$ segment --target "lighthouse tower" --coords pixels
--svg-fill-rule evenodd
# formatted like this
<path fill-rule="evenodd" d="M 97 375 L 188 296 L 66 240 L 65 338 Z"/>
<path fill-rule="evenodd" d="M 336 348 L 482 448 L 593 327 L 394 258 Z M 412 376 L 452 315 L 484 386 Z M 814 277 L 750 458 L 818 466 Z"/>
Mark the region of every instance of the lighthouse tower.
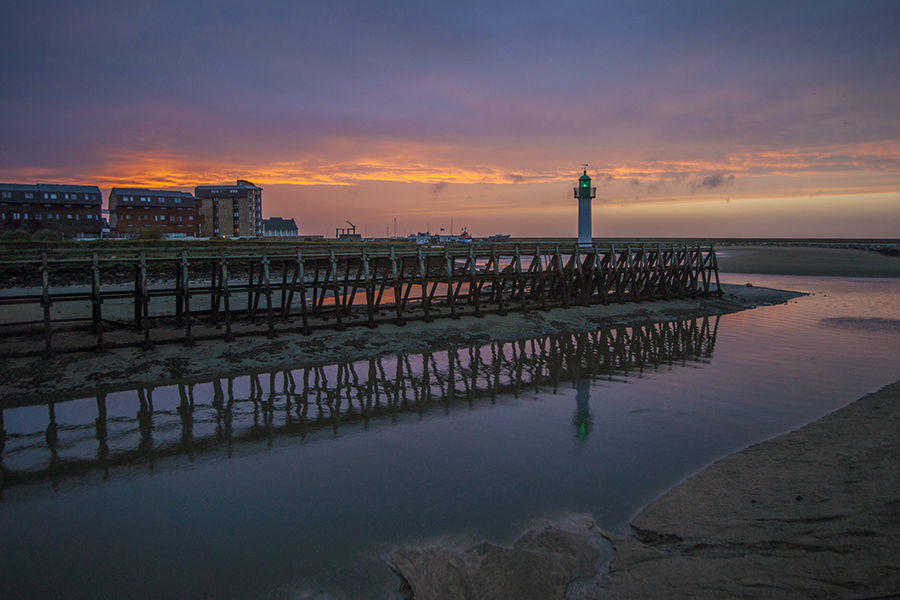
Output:
<path fill-rule="evenodd" d="M 578 187 L 574 188 L 574 196 L 578 201 L 578 245 L 583 246 L 590 246 L 592 243 L 591 200 L 596 197 L 596 188 L 591 186 L 591 178 L 587 175 L 585 167 L 583 174 L 579 179 Z"/>

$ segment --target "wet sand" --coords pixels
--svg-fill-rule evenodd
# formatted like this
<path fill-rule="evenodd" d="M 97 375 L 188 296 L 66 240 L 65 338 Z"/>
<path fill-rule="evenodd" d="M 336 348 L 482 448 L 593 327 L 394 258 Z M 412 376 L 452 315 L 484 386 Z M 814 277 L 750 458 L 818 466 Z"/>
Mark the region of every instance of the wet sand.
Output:
<path fill-rule="evenodd" d="M 694 475 L 647 506 L 632 520 L 633 537 L 603 534 L 614 545 L 615 555 L 594 579 L 585 584 L 585 561 L 603 555 L 596 549 L 597 527 L 587 522 L 577 532 L 552 526 L 526 533 L 509 549 L 485 543 L 462 553 L 444 548 L 398 549 L 387 560 L 403 578 L 410 598 L 444 597 L 435 590 L 463 589 L 467 598 L 616 598 L 894 598 L 900 591 L 900 478 L 898 474 L 898 430 L 900 426 L 900 381 L 807 425 L 726 457 Z M 529 568 L 546 563 L 552 596 L 537 586 L 522 586 L 519 578 L 536 579 Z"/>
<path fill-rule="evenodd" d="M 900 277 L 900 257 L 890 256 L 864 250 L 817 247 L 741 246 L 717 247 L 717 259 L 721 272 L 737 273 L 857 277 Z"/>
<path fill-rule="evenodd" d="M 900 477 L 898 473 L 898 432 L 900 428 L 900 382 L 896 382 L 800 429 L 754 446 L 720 460 L 654 501 L 632 521 L 635 538 L 613 538 L 616 554 L 610 563 L 609 575 L 591 596 L 598 598 L 690 598 L 755 597 L 856 598 L 877 597 L 900 593 Z"/>
<path fill-rule="evenodd" d="M 40 357 L 3 360 L 0 364 L 0 400 L 11 405 L 47 396 L 77 397 L 139 385 L 157 386 L 169 382 L 199 380 L 221 377 L 238 372 L 246 374 L 280 368 L 291 368 L 345 361 L 361 360 L 387 353 L 415 353 L 495 341 L 508 341 L 546 335 L 692 318 L 735 312 L 762 305 L 783 303 L 802 294 L 757 287 L 723 285 L 724 297 L 558 308 L 547 311 L 514 312 L 504 316 L 493 314 L 480 318 L 436 319 L 432 322 L 411 322 L 404 326 L 384 324 L 373 330 L 363 327 L 348 328 L 344 331 L 317 331 L 305 336 L 299 333 L 282 334 L 273 339 L 262 337 L 241 338 L 231 343 L 220 340 L 202 341 L 193 346 L 178 344 L 157 345 L 151 349 L 121 348 L 100 352 L 81 352 L 59 355 L 48 360 Z"/>

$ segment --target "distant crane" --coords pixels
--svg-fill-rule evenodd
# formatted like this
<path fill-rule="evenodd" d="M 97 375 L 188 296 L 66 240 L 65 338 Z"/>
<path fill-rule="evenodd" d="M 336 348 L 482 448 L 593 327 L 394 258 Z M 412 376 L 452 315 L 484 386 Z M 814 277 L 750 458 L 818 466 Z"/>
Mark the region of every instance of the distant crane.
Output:
<path fill-rule="evenodd" d="M 357 227 L 353 223 L 346 219 L 346 223 L 351 227 L 340 228 L 336 228 L 336 238 L 341 238 L 342 236 L 353 235 L 355 236 Z"/>

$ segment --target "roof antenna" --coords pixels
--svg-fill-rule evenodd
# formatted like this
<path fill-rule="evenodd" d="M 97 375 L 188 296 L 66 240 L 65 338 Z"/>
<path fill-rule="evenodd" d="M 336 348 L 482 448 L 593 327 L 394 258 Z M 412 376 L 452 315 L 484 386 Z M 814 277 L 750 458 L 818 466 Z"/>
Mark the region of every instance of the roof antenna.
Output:
<path fill-rule="evenodd" d="M 586 174 L 586 169 L 590 166 L 588 163 L 584 163 L 582 164 L 583 168 L 583 174 L 587 175 Z"/>

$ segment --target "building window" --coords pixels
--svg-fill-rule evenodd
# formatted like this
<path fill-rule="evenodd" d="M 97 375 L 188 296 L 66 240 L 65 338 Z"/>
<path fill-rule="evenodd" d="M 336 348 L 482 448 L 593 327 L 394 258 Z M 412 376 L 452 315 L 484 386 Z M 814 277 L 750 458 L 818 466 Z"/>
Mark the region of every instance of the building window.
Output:
<path fill-rule="evenodd" d="M 2 198 L 11 198 L 12 196 L 11 192 L 7 191 L 3 191 L 5 192 L 2 192 Z"/>
<path fill-rule="evenodd" d="M 174 201 L 175 203 L 179 204 L 181 203 L 181 199 L 179 198 L 175 198 Z"/>
<path fill-rule="evenodd" d="M 27 213 L 23 213 L 23 217 L 24 219 L 28 219 L 28 213 L 26 212 Z"/>
<path fill-rule="evenodd" d="M 40 213 L 35 213 L 35 215 L 34 215 L 36 220 L 42 220 L 42 214 Z"/>
<path fill-rule="evenodd" d="M 86 216 L 86 218 L 90 220 L 92 219 L 92 216 L 89 212 Z"/>
<path fill-rule="evenodd" d="M 20 219 L 20 215 L 18 212 L 14 212 L 16 213 L 13 213 L 13 218 L 14 220 L 18 220 Z"/>
<path fill-rule="evenodd" d="M 68 213 L 67 214 L 67 219 L 72 219 L 72 214 Z"/>
<path fill-rule="evenodd" d="M 28 199 L 33 199 L 33 193 L 29 192 L 26 192 L 25 194 L 25 198 Z"/>
<path fill-rule="evenodd" d="M 50 199 L 56 199 L 57 197 L 58 196 L 54 193 L 51 193 L 50 195 Z"/>

